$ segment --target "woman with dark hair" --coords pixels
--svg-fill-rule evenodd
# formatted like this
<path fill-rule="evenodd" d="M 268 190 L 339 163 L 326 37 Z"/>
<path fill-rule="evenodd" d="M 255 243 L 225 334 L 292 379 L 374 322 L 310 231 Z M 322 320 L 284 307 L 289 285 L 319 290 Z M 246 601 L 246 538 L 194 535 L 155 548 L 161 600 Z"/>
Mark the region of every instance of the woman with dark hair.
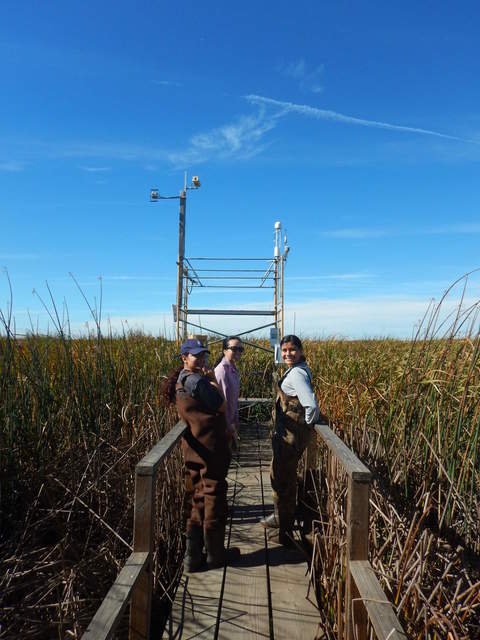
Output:
<path fill-rule="evenodd" d="M 270 469 L 270 475 L 274 507 L 274 513 L 260 521 L 264 528 L 278 528 L 278 543 L 291 547 L 292 538 L 291 534 L 295 518 L 297 489 L 296 485 L 298 460 L 314 435 L 313 427 L 321 414 L 313 390 L 311 372 L 306 363 L 300 339 L 294 335 L 285 335 L 280 342 L 281 355 L 288 368 L 278 382 L 272 439 L 273 456 Z"/>
<path fill-rule="evenodd" d="M 187 423 L 188 427 L 182 442 L 184 461 L 193 485 L 193 495 L 186 508 L 186 550 L 184 560 L 184 571 L 189 572 L 198 571 L 204 562 L 203 549 L 205 544 L 207 568 L 222 567 L 227 559 L 233 560 L 241 554 L 237 548 L 225 550 L 224 541 L 227 512 L 227 485 L 226 478 L 231 458 L 231 451 L 228 443 L 225 416 L 226 403 L 215 379 L 214 372 L 205 370 L 205 356 L 208 351 L 198 339 L 188 339 L 181 346 L 182 368 L 171 372 L 163 387 L 163 394 L 167 402 L 175 402 L 179 416 Z"/>
<path fill-rule="evenodd" d="M 238 407 L 238 401 L 240 390 L 240 385 L 239 374 L 236 364 L 241 357 L 244 350 L 241 339 L 237 336 L 229 336 L 224 339 L 222 344 L 223 350 L 223 357 L 217 362 L 214 370 L 216 379 L 222 391 L 226 401 L 225 415 L 227 424 L 227 436 L 231 445 L 234 449 L 238 447 L 238 430 L 239 426 Z"/>

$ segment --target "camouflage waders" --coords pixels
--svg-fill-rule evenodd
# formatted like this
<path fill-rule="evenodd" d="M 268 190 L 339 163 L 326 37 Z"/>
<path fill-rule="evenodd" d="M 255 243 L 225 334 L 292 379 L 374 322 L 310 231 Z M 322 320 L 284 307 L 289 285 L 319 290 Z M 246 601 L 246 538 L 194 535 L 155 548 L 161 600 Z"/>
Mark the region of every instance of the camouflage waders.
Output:
<path fill-rule="evenodd" d="M 273 456 L 270 469 L 270 476 L 274 506 L 278 514 L 279 524 L 279 538 L 284 537 L 286 532 L 292 529 L 295 517 L 297 497 L 297 471 L 298 461 L 314 435 L 313 428 L 305 423 L 305 410 L 296 396 L 287 396 L 279 386 L 277 392 L 272 439 Z"/>

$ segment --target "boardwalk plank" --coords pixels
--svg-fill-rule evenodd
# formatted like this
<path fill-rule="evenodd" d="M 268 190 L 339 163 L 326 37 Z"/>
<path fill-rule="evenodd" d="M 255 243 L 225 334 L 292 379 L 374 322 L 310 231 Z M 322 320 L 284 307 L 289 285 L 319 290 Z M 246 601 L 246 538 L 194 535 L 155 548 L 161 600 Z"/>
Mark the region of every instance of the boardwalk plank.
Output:
<path fill-rule="evenodd" d="M 306 600 L 308 581 L 306 576 L 307 564 L 301 553 L 288 551 L 270 541 L 266 545 L 264 531 L 258 522 L 264 515 L 272 510 L 270 485 L 268 469 L 271 451 L 267 428 L 254 425 L 242 425 L 242 440 L 238 463 L 233 463 L 229 474 L 230 496 L 234 498 L 231 527 L 230 546 L 240 546 L 242 555 L 238 565 L 216 570 L 196 573 L 182 579 L 164 635 L 164 639 L 214 638 L 218 629 L 218 638 L 228 640 L 238 638 L 252 639 L 271 638 L 273 630 L 275 639 L 290 638 L 314 639 L 321 636 L 317 635 L 319 615 L 314 605 Z M 269 608 L 269 589 L 272 593 L 273 609 Z M 220 620 L 216 621 L 221 600 Z M 269 560 L 268 570 L 266 564 L 267 552 Z"/>
<path fill-rule="evenodd" d="M 255 466 L 251 465 L 250 449 L 242 446 L 239 462 L 245 464 L 236 474 L 235 498 L 230 545 L 239 547 L 242 554 L 240 562 L 235 566 L 227 567 L 225 586 L 222 605 L 222 618 L 219 637 L 230 638 L 269 638 L 270 634 L 265 547 L 265 538 L 263 530 L 257 523 L 263 514 L 263 507 L 258 460 Z"/>

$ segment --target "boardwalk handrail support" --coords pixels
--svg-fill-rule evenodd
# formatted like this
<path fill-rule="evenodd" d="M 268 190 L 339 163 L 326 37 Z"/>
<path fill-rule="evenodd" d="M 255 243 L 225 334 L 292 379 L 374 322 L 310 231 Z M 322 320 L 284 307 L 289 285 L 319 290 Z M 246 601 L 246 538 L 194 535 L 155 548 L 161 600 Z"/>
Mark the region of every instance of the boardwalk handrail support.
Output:
<path fill-rule="evenodd" d="M 134 539 L 132 552 L 83 635 L 84 640 L 105 640 L 112 638 L 130 601 L 129 640 L 148 640 L 150 636 L 151 606 L 153 587 L 152 563 L 155 514 L 155 485 L 160 465 L 179 441 L 188 427 L 183 421 L 179 421 L 142 459 L 135 467 Z M 316 425 L 315 429 L 328 448 L 330 453 L 342 466 L 348 477 L 347 516 L 347 562 L 345 612 L 346 640 L 366 640 L 369 618 L 379 640 L 404 640 L 406 636 L 368 561 L 368 519 L 371 472 L 327 425 Z M 264 398 L 242 398 L 244 406 L 272 401 Z"/>
<path fill-rule="evenodd" d="M 155 513 L 155 482 L 160 465 L 183 436 L 188 427 L 181 419 L 140 461 L 135 468 L 134 532 L 133 541 L 133 551 L 100 606 L 83 635 L 81 640 L 107 640 L 112 637 L 129 602 L 130 606 L 129 640 L 148 640 L 150 635 L 151 605 L 153 589 L 152 565 Z M 240 405 L 246 407 L 261 403 L 271 403 L 271 399 L 259 398 L 239 398 Z"/>
<path fill-rule="evenodd" d="M 130 598 L 130 612 L 129 635 L 130 640 L 148 640 L 150 633 L 151 607 L 153 584 L 152 562 L 155 514 L 155 503 L 154 499 L 156 478 L 160 465 L 185 433 L 188 425 L 180 420 L 142 459 L 136 466 L 135 471 L 134 533 L 133 551 L 83 635 L 82 639 L 106 640 L 112 638 Z"/>
<path fill-rule="evenodd" d="M 370 471 L 335 433 L 325 424 L 317 424 L 314 429 L 328 448 L 329 452 L 340 464 L 347 475 L 347 501 L 346 524 L 347 536 L 346 557 L 345 620 L 345 640 L 366 640 L 369 618 L 379 640 L 402 640 L 406 637 L 391 604 L 387 599 L 374 573 L 373 568 L 368 560 L 369 503 L 372 475 Z M 339 640 L 343 637 L 339 628 Z"/>

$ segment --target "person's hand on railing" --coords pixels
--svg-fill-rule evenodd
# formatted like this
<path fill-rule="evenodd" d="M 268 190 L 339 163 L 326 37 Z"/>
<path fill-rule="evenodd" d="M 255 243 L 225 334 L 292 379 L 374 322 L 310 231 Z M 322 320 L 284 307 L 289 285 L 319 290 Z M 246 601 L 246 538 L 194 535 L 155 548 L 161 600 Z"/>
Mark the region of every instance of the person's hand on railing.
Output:
<path fill-rule="evenodd" d="M 202 371 L 203 375 L 211 382 L 215 383 L 218 387 L 217 383 L 214 370 L 205 368 Z"/>

